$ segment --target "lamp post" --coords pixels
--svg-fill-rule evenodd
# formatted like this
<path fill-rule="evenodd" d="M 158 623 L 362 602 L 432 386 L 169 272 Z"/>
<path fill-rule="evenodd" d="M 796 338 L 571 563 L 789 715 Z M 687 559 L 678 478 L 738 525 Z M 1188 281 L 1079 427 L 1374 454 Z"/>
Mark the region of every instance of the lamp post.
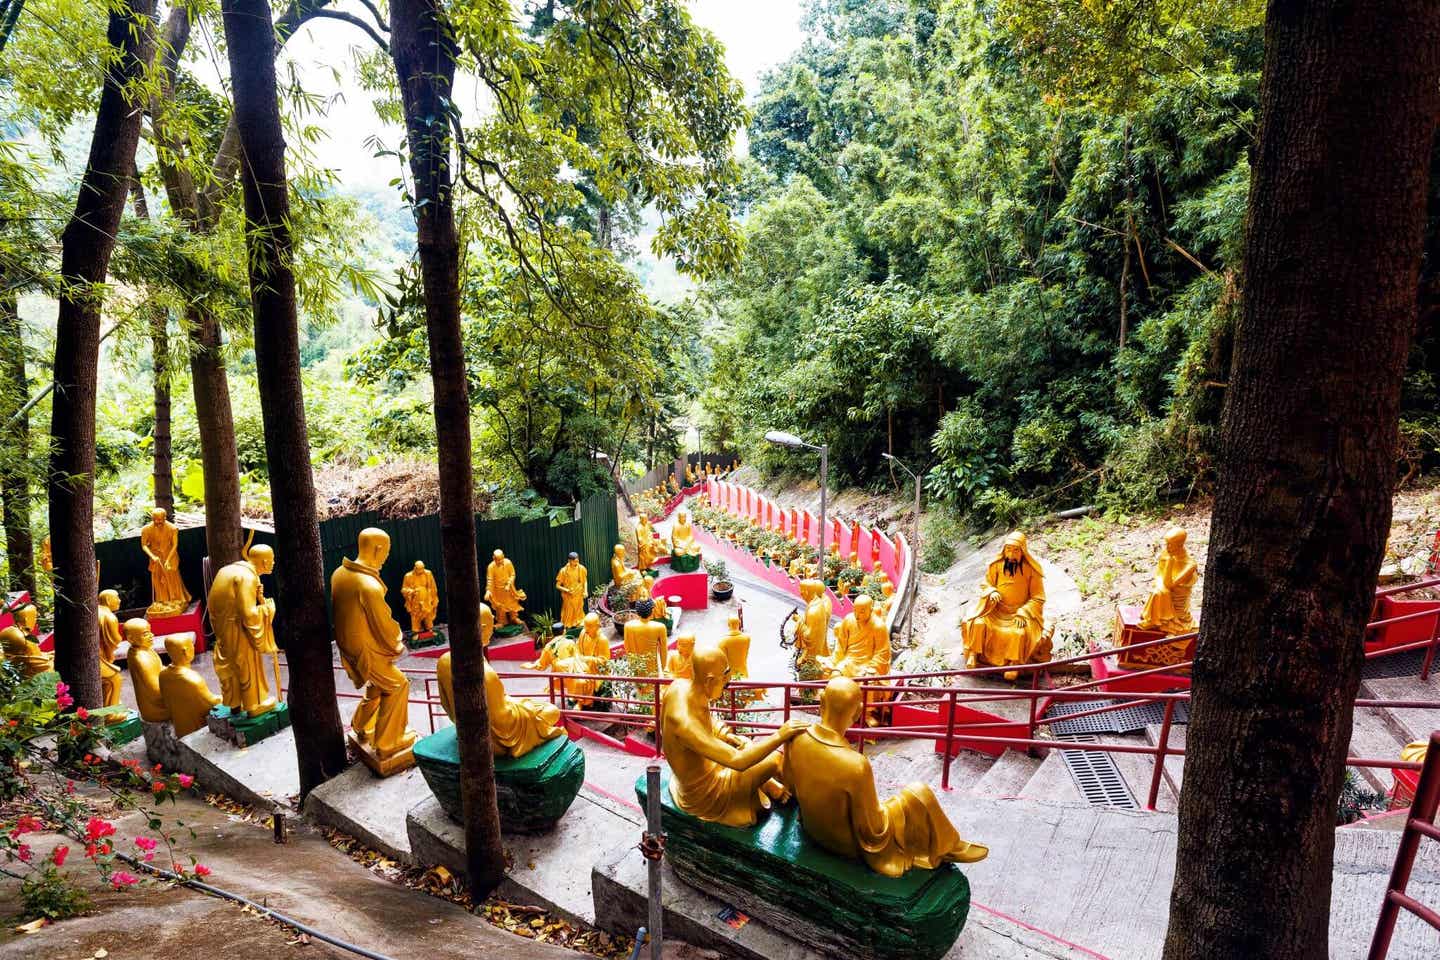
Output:
<path fill-rule="evenodd" d="M 921 478 L 901 460 L 886 452 L 881 456 L 893 464 L 898 465 L 909 475 L 914 484 L 915 494 L 912 523 L 912 575 L 908 590 L 910 599 L 907 627 L 907 645 L 913 646 L 913 629 L 915 613 L 915 599 L 918 588 L 920 535 L 919 528 L 921 505 Z"/>
<path fill-rule="evenodd" d="M 786 432 L 772 430 L 765 433 L 765 439 L 769 442 L 792 449 L 806 449 L 820 452 L 819 482 L 821 499 L 820 506 L 820 534 L 817 557 L 817 566 L 818 578 L 824 583 L 824 572 L 827 526 L 826 522 L 827 500 L 828 444 L 817 445 L 809 443 L 797 436 Z"/>

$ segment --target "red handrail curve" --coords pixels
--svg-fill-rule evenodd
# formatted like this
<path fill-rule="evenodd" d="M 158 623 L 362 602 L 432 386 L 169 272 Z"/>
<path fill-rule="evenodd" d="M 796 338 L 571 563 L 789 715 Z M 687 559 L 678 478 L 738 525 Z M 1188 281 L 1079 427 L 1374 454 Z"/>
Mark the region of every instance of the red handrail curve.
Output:
<path fill-rule="evenodd" d="M 1436 823 L 1437 810 L 1440 806 L 1440 729 L 1431 734 L 1426 758 L 1400 843 L 1368 956 L 1370 960 L 1386 960 L 1399 912 L 1403 908 L 1440 932 L 1440 913 L 1409 896 L 1406 892 L 1420 840 L 1425 837 L 1440 841 L 1440 827 Z"/>

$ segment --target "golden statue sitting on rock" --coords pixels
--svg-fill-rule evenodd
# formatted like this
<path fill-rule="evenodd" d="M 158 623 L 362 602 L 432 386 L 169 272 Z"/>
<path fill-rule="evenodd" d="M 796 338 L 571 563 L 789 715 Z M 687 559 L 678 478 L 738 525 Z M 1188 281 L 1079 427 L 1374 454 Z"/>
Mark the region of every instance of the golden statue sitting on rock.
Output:
<path fill-rule="evenodd" d="M 1153 588 L 1144 606 L 1139 625 L 1142 629 L 1163 631 L 1167 636 L 1192 632 L 1198 629 L 1191 608 L 1191 595 L 1199 574 L 1198 566 L 1186 550 L 1187 531 L 1179 527 L 1173 527 L 1165 533 L 1163 551 L 1158 559 Z"/>
<path fill-rule="evenodd" d="M 526 699 L 511 698 L 507 695 L 502 682 L 494 669 L 487 660 L 484 664 L 485 691 L 493 751 L 500 756 L 521 757 L 542 743 L 565 734 L 565 728 L 561 724 L 560 709 L 553 704 Z"/>
<path fill-rule="evenodd" d="M 672 557 L 699 556 L 701 552 L 700 546 L 695 540 L 693 526 L 687 511 L 682 510 L 677 513 L 675 522 L 672 526 L 671 535 Z"/>
<path fill-rule="evenodd" d="M 1043 614 L 1045 598 L 1042 568 L 1030 554 L 1025 535 L 1017 530 L 1006 537 L 1000 555 L 988 565 L 980 596 L 973 603 L 960 622 L 967 667 L 1004 666 L 1047 662 L 1051 657 L 1053 624 L 1046 624 Z M 1018 671 L 1008 671 L 1005 678 L 1016 679 Z"/>
<path fill-rule="evenodd" d="M 663 693 L 661 728 L 664 732 L 665 753 L 671 769 L 670 792 L 677 808 L 699 819 L 736 827 L 753 826 L 760 811 L 788 798 L 788 792 L 776 778 L 782 765 L 777 750 L 805 731 L 806 723 L 798 719 L 787 720 L 775 734 L 753 742 L 737 735 L 712 715 L 709 703 L 722 695 L 729 678 L 729 662 L 717 647 L 702 647 L 694 651 L 692 662 L 693 679 L 675 679 Z"/>
<path fill-rule="evenodd" d="M 179 571 L 178 550 L 178 528 L 167 520 L 165 510 L 157 508 L 151 512 L 152 522 L 142 529 L 140 539 L 142 549 L 149 561 L 153 601 L 146 611 L 147 616 L 156 618 L 173 616 L 184 612 L 190 603 L 191 597 L 183 582 Z"/>
<path fill-rule="evenodd" d="M 411 634 L 421 639 L 432 635 L 439 599 L 437 586 L 433 573 L 425 567 L 423 562 L 417 560 L 403 579 L 401 592 L 411 623 Z"/>
<path fill-rule="evenodd" d="M 913 868 L 935 869 L 949 862 L 971 863 L 987 857 L 987 847 L 962 840 L 927 784 L 911 783 L 893 797 L 879 801 L 869 760 L 849 743 L 845 734 L 859 718 L 863 708 L 861 688 L 853 679 L 838 677 L 830 680 L 820 696 L 821 718 L 785 748 L 783 778 L 799 806 L 803 831 L 822 847 L 838 855 L 863 860 L 874 872 L 897 878 Z"/>
<path fill-rule="evenodd" d="M 158 675 L 158 685 L 161 699 L 169 715 L 177 737 L 183 737 L 206 726 L 208 713 L 223 699 L 210 690 L 204 678 L 191 667 L 194 655 L 194 640 L 187 635 L 173 635 L 165 638 L 165 648 L 171 662 Z"/>

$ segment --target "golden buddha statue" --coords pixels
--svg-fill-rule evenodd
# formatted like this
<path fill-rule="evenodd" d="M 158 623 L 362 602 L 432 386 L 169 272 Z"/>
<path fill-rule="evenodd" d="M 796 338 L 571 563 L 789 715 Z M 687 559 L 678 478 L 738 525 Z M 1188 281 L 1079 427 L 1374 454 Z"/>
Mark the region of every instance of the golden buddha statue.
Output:
<path fill-rule="evenodd" d="M 1404 762 L 1425 763 L 1428 753 L 1429 740 L 1417 740 L 1409 743 L 1403 748 L 1400 754 L 1400 760 Z"/>
<path fill-rule="evenodd" d="M 883 621 L 876 617 L 873 598 L 861 594 L 854 602 L 852 611 L 835 630 L 836 643 L 833 656 L 821 658 L 820 663 L 828 676 L 863 677 L 885 676 L 889 673 L 892 653 L 889 632 Z"/>
<path fill-rule="evenodd" d="M 42 569 L 48 573 L 53 571 L 53 555 L 51 539 L 48 533 L 42 540 L 40 551 L 40 565 Z"/>
<path fill-rule="evenodd" d="M 515 586 L 516 573 L 513 562 L 506 558 L 502 550 L 495 549 L 491 563 L 487 565 L 486 588 L 483 600 L 492 607 L 497 627 L 520 623 L 521 602 L 528 599 L 526 593 Z"/>
<path fill-rule="evenodd" d="M 696 641 L 693 634 L 683 633 L 676 636 L 676 649 L 669 651 L 665 664 L 664 674 L 672 678 L 689 680 L 693 678 L 692 660 Z"/>
<path fill-rule="evenodd" d="M 694 532 L 688 511 L 682 510 L 677 513 L 675 522 L 672 526 L 671 537 L 672 556 L 698 556 L 701 552 L 700 548 L 694 537 Z"/>
<path fill-rule="evenodd" d="M 566 636 L 563 626 L 555 623 L 552 639 L 543 647 L 539 659 L 523 664 L 525 669 L 570 674 L 598 674 L 605 661 L 585 656 L 581 653 L 578 643 Z M 602 682 L 597 679 L 565 679 L 559 682 L 559 689 L 562 696 L 576 701 L 582 708 L 590 705 L 592 697 Z"/>
<path fill-rule="evenodd" d="M 345 671 L 357 688 L 364 687 L 364 696 L 351 719 L 352 737 L 367 764 L 377 775 L 386 776 L 414 764 L 411 748 L 418 736 L 407 726 L 409 681 L 394 663 L 405 654 L 400 625 L 395 621 L 385 598 L 386 588 L 379 573 L 390 551 L 390 536 L 378 528 L 365 528 L 358 536 L 357 559 L 344 558 L 341 566 L 333 572 L 331 582 L 332 609 L 335 639 Z"/>
<path fill-rule="evenodd" d="M 120 669 L 114 662 L 116 651 L 123 640 L 120 624 L 116 614 L 120 606 L 119 593 L 111 588 L 99 592 L 97 611 L 99 634 L 99 670 L 102 692 L 102 706 L 106 707 L 119 705 L 121 701 L 122 681 Z"/>
<path fill-rule="evenodd" d="M 687 463 L 685 470 L 685 475 L 687 483 L 687 486 L 693 486 L 697 481 L 695 470 L 693 466 Z"/>
<path fill-rule="evenodd" d="M 128 643 L 127 662 L 138 710 L 142 720 L 154 723 L 170 720 L 170 716 L 160 692 L 159 681 L 162 665 L 160 658 L 153 649 L 154 638 L 148 621 L 142 618 L 131 618 L 124 623 L 125 638 Z"/>
<path fill-rule="evenodd" d="M 565 734 L 559 708 L 553 704 L 526 699 L 511 698 L 506 694 L 502 681 L 488 660 L 484 664 L 485 691 L 491 731 L 491 741 L 495 755 L 519 758 L 542 743 Z"/>
<path fill-rule="evenodd" d="M 147 616 L 158 617 L 172 616 L 182 612 L 188 607 L 191 597 L 183 582 L 178 569 L 178 528 L 167 520 L 165 510 L 158 508 L 151 511 L 152 522 L 142 529 L 140 540 L 142 549 L 148 558 L 152 584 L 153 601 L 147 610 Z"/>
<path fill-rule="evenodd" d="M 628 598 L 639 588 L 641 576 L 638 570 L 629 569 L 626 565 L 625 547 L 621 544 L 616 544 L 613 549 L 610 563 L 613 586 Z"/>
<path fill-rule="evenodd" d="M 801 598 L 807 602 L 805 608 L 796 614 L 796 633 L 797 645 L 801 652 L 801 662 L 830 655 L 829 636 L 832 613 L 832 603 L 821 581 L 814 579 L 800 581 L 799 588 Z"/>
<path fill-rule="evenodd" d="M 439 594 L 433 573 L 425 567 L 423 561 L 417 560 L 410 571 L 403 577 L 401 593 L 404 600 L 406 610 L 410 618 L 412 635 L 421 636 L 432 634 L 438 608 Z"/>
<path fill-rule="evenodd" d="M 436 668 L 440 702 L 445 713 L 454 722 L 455 714 L 452 677 L 451 652 L 448 650 L 437 659 Z M 480 631 L 482 649 L 490 644 L 494 630 L 494 616 L 488 605 L 482 602 L 479 608 Z"/>
<path fill-rule="evenodd" d="M 580 626 L 585 616 L 585 606 L 588 595 L 588 571 L 580 562 L 578 553 L 572 551 L 568 555 L 567 562 L 556 575 L 555 585 L 561 596 L 561 606 L 560 621 L 567 630 Z"/>
<path fill-rule="evenodd" d="M 775 734 L 753 742 L 737 735 L 710 713 L 710 702 L 721 696 L 729 679 L 729 665 L 724 653 L 714 646 L 695 649 L 692 659 L 693 679 L 674 679 L 665 691 L 662 700 L 662 725 L 666 758 L 671 768 L 670 793 L 677 808 L 698 818 L 740 828 L 754 824 L 761 809 L 768 809 L 773 801 L 787 798 L 785 787 L 775 779 L 782 765 L 777 750 L 803 732 L 806 723 L 798 719 L 787 720 Z"/>
<path fill-rule="evenodd" d="M 1139 625 L 1142 629 L 1163 631 L 1167 636 L 1191 632 L 1197 629 L 1191 608 L 1190 598 L 1198 576 L 1198 566 L 1188 553 L 1185 546 L 1187 535 L 1185 530 L 1177 526 L 1167 531 L 1164 538 L 1164 550 L 1158 559 L 1153 589 L 1144 607 Z"/>
<path fill-rule="evenodd" d="M 829 681 L 820 696 L 821 718 L 787 746 L 783 766 L 784 781 L 799 805 L 802 827 L 807 836 L 834 854 L 863 861 L 874 871 L 888 877 L 899 877 L 912 868 L 934 869 L 951 862 L 972 863 L 987 857 L 987 847 L 962 840 L 927 784 L 911 783 L 895 796 L 879 801 L 869 759 L 847 742 L 846 733 L 859 718 L 863 708 L 861 687 L 852 679 L 838 676 Z"/>
<path fill-rule="evenodd" d="M 748 655 L 751 643 L 751 637 L 740 630 L 740 617 L 732 613 L 727 620 L 728 633 L 718 641 L 718 646 L 726 656 L 731 669 L 730 680 L 734 681 L 748 678 Z"/>
<path fill-rule="evenodd" d="M 895 589 L 887 580 L 881 585 L 881 589 L 883 598 L 876 607 L 876 614 L 877 618 L 884 622 L 888 621 L 889 613 L 894 601 Z"/>
<path fill-rule="evenodd" d="M 642 574 L 651 569 L 657 559 L 663 552 L 663 545 L 653 529 L 647 516 L 642 513 L 637 520 L 635 533 L 637 549 L 637 568 Z"/>
<path fill-rule="evenodd" d="M 0 647 L 3 651 L 5 660 L 14 664 L 25 679 L 54 670 L 54 659 L 52 654 L 42 651 L 33 638 L 39 613 L 33 605 L 25 604 L 15 614 L 15 622 L 0 631 Z"/>
<path fill-rule="evenodd" d="M 640 600 L 632 608 L 639 617 L 626 623 L 623 632 L 624 649 L 627 655 L 636 655 L 645 657 L 648 663 L 652 658 L 656 665 L 657 672 L 663 661 L 661 654 L 668 647 L 668 634 L 664 624 L 651 619 L 654 611 L 653 601 L 648 600 Z"/>
<path fill-rule="evenodd" d="M 276 657 L 278 692 L 278 649 L 274 634 L 275 602 L 264 595 L 260 577 L 273 571 L 274 549 L 261 543 L 248 549 L 246 558 L 224 566 L 216 573 L 207 598 L 208 613 L 215 637 L 212 658 L 223 702 L 232 712 L 250 717 L 260 716 L 274 709 L 278 701 L 271 694 L 266 674 L 265 656 Z"/>
<path fill-rule="evenodd" d="M 1043 615 L 1044 600 L 1043 569 L 1029 553 L 1025 535 L 1017 530 L 1006 537 L 1000 555 L 988 565 L 980 594 L 960 621 L 967 666 L 974 667 L 978 664 L 1000 666 L 1046 662 L 1050 659 L 1053 624 L 1046 625 Z M 1006 678 L 1014 680 L 1014 670 Z"/>
<path fill-rule="evenodd" d="M 183 737 L 205 726 L 207 716 L 213 707 L 221 702 L 221 697 L 210 690 L 204 678 L 190 666 L 194 657 L 194 640 L 186 635 L 173 635 L 165 638 L 165 648 L 171 663 L 159 672 L 158 687 L 161 699 L 173 725 L 177 737 Z"/>
<path fill-rule="evenodd" d="M 602 662 L 608 662 L 611 657 L 611 646 L 609 641 L 600 634 L 601 619 L 598 613 L 592 612 L 587 614 L 582 624 L 581 632 L 577 640 L 578 651 L 580 655 Z"/>

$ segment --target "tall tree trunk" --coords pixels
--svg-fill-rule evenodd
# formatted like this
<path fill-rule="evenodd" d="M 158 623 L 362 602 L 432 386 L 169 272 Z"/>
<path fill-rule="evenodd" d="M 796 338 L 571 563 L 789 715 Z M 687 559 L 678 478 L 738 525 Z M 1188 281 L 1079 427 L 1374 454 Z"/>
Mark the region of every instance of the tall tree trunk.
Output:
<path fill-rule="evenodd" d="M 283 137 L 275 74 L 275 42 L 268 0 L 224 0 L 222 7 L 233 88 L 234 114 L 242 148 L 241 180 L 244 199 L 257 372 L 276 531 L 276 573 L 278 593 L 288 600 L 278 624 L 278 642 L 285 648 L 290 671 L 290 699 L 303 795 L 345 768 L 346 755 L 336 700 L 321 551 L 302 389 L 297 310 Z"/>
<path fill-rule="evenodd" d="M 164 308 L 152 304 L 148 311 L 152 356 L 154 423 L 153 440 L 153 496 L 155 506 L 165 510 L 172 519 L 174 514 L 171 421 L 171 400 L 168 367 L 167 314 Z M 137 219 L 149 221 L 150 217 L 144 188 L 137 170 L 132 173 L 131 187 L 132 201 Z"/>
<path fill-rule="evenodd" d="M 18 312 L 18 296 L 13 289 L 0 289 L 0 381 L 0 424 L 6 424 L 7 449 L 0 465 L 0 498 L 3 502 L 3 519 L 10 590 L 28 590 L 33 596 L 36 589 L 32 532 L 30 525 L 30 433 L 28 414 L 21 413 L 28 399 L 28 383 L 23 331 Z"/>
<path fill-rule="evenodd" d="M 52 413 L 52 453 L 48 478 L 49 520 L 56 577 L 55 644 L 56 666 L 80 706 L 97 707 L 101 704 L 95 607 L 97 590 L 93 536 L 95 449 L 95 414 L 98 372 L 101 297 L 99 286 L 104 283 L 126 199 L 140 133 L 142 105 L 130 97 L 150 58 L 155 0 L 131 0 L 111 8 L 106 40 L 116 53 L 106 69 L 88 161 L 80 183 L 75 211 L 62 234 L 61 276 L 64 285 L 59 300 L 53 373 L 55 385 Z"/>
<path fill-rule="evenodd" d="M 1362 639 L 1390 521 L 1401 379 L 1414 326 L 1429 160 L 1440 103 L 1440 5 L 1410 0 L 1299 3 L 1274 1 L 1268 11 L 1260 135 L 1252 165 L 1243 300 L 1221 430 L 1218 484 L 1210 538 L 1166 959 L 1327 958 L 1335 819 L 1363 654 Z"/>
<path fill-rule="evenodd" d="M 460 249 L 456 231 L 450 165 L 450 100 L 457 53 L 435 0 L 394 0 L 391 5 L 391 46 L 405 114 L 414 186 L 417 249 L 422 269 L 437 435 L 447 439 L 439 447 L 441 541 L 448 607 L 468 877 L 473 897 L 477 902 L 498 886 L 505 875 L 484 682 L 484 659 L 478 616 L 481 599 L 473 504 L 472 445 L 465 355 L 461 334 L 459 271 Z"/>
<path fill-rule="evenodd" d="M 240 559 L 242 546 L 241 509 L 238 456 L 226 366 L 222 352 L 222 332 L 217 318 L 205 305 L 191 303 L 185 314 L 203 476 L 206 520 L 206 547 L 214 569 Z M 180 5 L 171 10 L 164 32 L 160 66 L 165 94 L 150 104 L 157 143 L 163 148 L 156 154 L 171 211 L 198 237 L 213 234 L 219 217 L 217 204 L 204 205 L 211 214 L 202 216 L 202 200 L 190 171 L 183 164 L 187 145 L 176 139 L 165 123 L 164 105 L 174 87 L 179 59 L 188 41 L 191 26 L 188 7 Z"/>

